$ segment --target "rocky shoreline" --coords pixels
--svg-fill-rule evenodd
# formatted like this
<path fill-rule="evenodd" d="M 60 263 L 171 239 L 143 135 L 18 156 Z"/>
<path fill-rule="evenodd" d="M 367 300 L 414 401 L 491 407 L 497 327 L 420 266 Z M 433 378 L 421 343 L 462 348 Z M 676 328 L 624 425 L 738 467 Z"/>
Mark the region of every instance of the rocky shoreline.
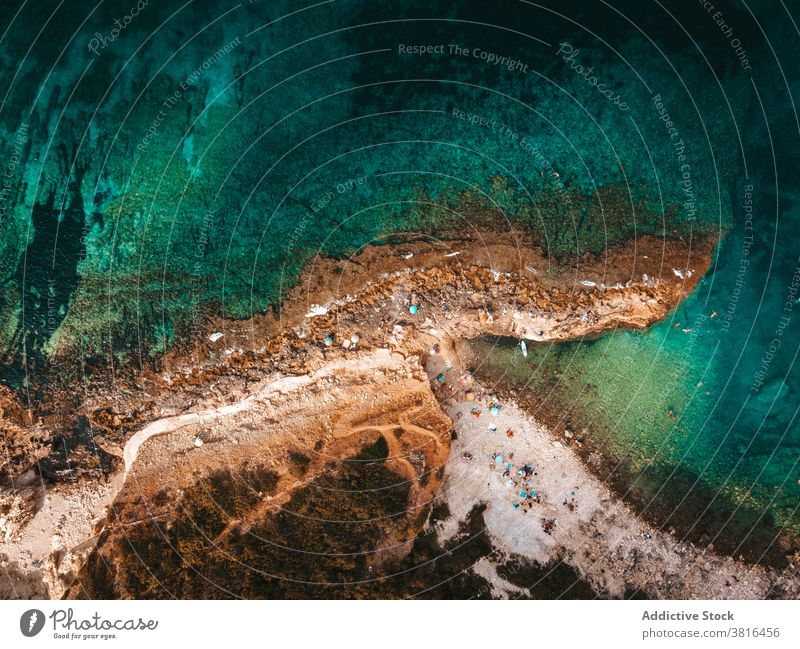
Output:
<path fill-rule="evenodd" d="M 0 582 L 2 597 L 80 596 L 90 566 L 115 563 L 115 545 L 131 525 L 158 526 L 177 520 L 180 494 L 224 471 L 257 471 L 269 485 L 241 511 L 225 513 L 220 538 L 238 537 L 276 515 L 302 491 L 335 472 L 341 461 L 377 444 L 387 447 L 381 466 L 405 486 L 402 514 L 370 531 L 376 547 L 364 552 L 363 570 L 377 571 L 412 554 L 415 540 L 433 530 L 443 545 L 453 540 L 476 506 L 483 506 L 487 534 L 503 560 L 518 556 L 540 566 L 564 561 L 599 594 L 616 598 L 637 590 L 653 597 L 734 597 L 797 596 L 797 575 L 745 564 L 694 548 L 654 529 L 624 505 L 542 426 L 512 403 L 477 405 L 473 380 L 460 364 L 455 344 L 486 334 L 510 336 L 533 343 L 596 335 L 615 327 L 643 328 L 664 317 L 692 289 L 711 262 L 714 241 L 693 242 L 649 238 L 570 265 L 556 264 L 513 233 L 490 232 L 475 236 L 368 247 L 347 260 L 318 259 L 311 263 L 279 312 L 241 322 L 211 321 L 191 347 L 170 351 L 160 368 L 120 374 L 105 386 L 99 376 L 81 401 L 79 411 L 94 432 L 82 448 L 88 458 L 104 453 L 119 459 L 88 472 L 71 465 L 73 484 L 45 485 L 35 465 L 11 475 L 8 487 L 2 487 L 5 580 Z M 511 453 L 522 463 L 536 463 L 541 481 L 534 505 L 526 487 L 522 512 L 508 500 L 507 479 L 497 481 L 496 457 Z M 483 557 L 471 568 L 498 597 L 526 592 L 497 577 L 497 562 Z M 47 418 L 25 425 L 23 409 L 3 409 L 13 433 L 46 436 Z M 437 506 L 449 509 L 450 517 L 434 523 L 431 513 Z M 107 596 L 167 596 L 156 592 L 124 591 Z M 195 449 L 191 441 L 202 432 L 207 443 Z"/>

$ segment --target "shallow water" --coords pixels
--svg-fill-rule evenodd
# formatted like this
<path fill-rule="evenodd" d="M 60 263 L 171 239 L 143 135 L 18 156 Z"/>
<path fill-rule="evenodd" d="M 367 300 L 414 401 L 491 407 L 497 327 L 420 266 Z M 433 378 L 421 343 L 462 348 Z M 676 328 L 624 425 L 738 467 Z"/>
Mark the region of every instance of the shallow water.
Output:
<path fill-rule="evenodd" d="M 528 358 L 524 360 L 517 348 L 487 340 L 480 348 L 483 362 L 482 371 L 508 377 L 524 398 L 529 390 L 544 407 L 562 404 L 565 425 L 586 426 L 593 439 L 609 456 L 624 460 L 618 470 L 641 492 L 641 498 L 675 502 L 670 489 L 684 497 L 688 485 L 710 492 L 721 502 L 709 506 L 722 509 L 726 500 L 765 517 L 764 524 L 774 517 L 774 525 L 797 528 L 796 508 L 800 491 L 797 462 L 799 450 L 794 417 L 797 409 L 795 372 L 772 380 L 759 390 L 753 390 L 752 375 L 761 365 L 757 343 L 742 349 L 747 333 L 732 329 L 726 334 L 718 319 L 705 316 L 711 307 L 705 304 L 704 287 L 666 320 L 645 332 L 616 331 L 596 340 L 554 344 L 528 344 Z M 795 331 L 783 336 L 783 345 L 797 344 Z M 756 530 L 739 531 L 741 541 Z M 760 522 L 751 514 L 752 526 Z M 725 371 L 730 362 L 736 369 Z M 673 484 L 663 482 L 674 477 Z"/>

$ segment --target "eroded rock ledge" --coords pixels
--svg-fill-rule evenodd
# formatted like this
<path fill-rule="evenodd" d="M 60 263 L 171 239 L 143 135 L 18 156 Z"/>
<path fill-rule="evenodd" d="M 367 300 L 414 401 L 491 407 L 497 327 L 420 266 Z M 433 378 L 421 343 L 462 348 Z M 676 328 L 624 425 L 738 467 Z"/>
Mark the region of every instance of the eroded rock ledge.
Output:
<path fill-rule="evenodd" d="M 609 250 L 603 259 L 584 259 L 572 266 L 554 265 L 536 249 L 518 245 L 514 233 L 487 233 L 469 240 L 419 242 L 367 248 L 347 261 L 315 259 L 284 304 L 280 315 L 258 316 L 247 322 L 212 322 L 193 348 L 171 352 L 162 371 L 143 372 L 91 391 L 81 406 L 97 434 L 93 439 L 104 451 L 124 458 L 124 466 L 92 502 L 96 517 L 77 522 L 53 512 L 53 494 L 65 502 L 98 489 L 95 479 L 75 487 L 49 488 L 49 503 L 25 508 L 29 515 L 4 520 L 9 563 L 29 581 L 39 572 L 49 596 L 60 596 L 71 583 L 70 596 L 187 596 L 138 581 L 121 585 L 120 546 L 135 528 L 157 535 L 183 524 L 183 497 L 222 476 L 243 476 L 258 487 L 239 494 L 230 511 L 204 509 L 202 538 L 214 548 L 237 543 L 285 514 L 287 505 L 342 472 L 366 448 L 383 447 L 386 457 L 367 459 L 381 466 L 383 485 L 369 490 L 391 492 L 396 511 L 354 523 L 370 527 L 358 552 L 340 552 L 342 557 L 359 557 L 336 577 L 354 584 L 373 583 L 414 551 L 414 541 L 434 528 L 444 544 L 452 540 L 476 506 L 483 506 L 488 534 L 502 557 L 521 556 L 540 564 L 564 560 L 598 592 L 615 597 L 635 588 L 657 597 L 755 597 L 796 591 L 796 580 L 685 547 L 649 528 L 596 481 L 566 448 L 551 453 L 547 431 L 510 406 L 505 412 L 522 432 L 515 439 L 545 471 L 567 476 L 552 483 L 554 490 L 574 481 L 583 489 L 585 508 L 570 524 L 562 509 L 543 500 L 535 517 L 556 518 L 543 537 L 541 524 L 514 526 L 506 519 L 517 512 L 495 490 L 486 471 L 494 460 L 471 452 L 505 432 L 477 431 L 464 414 L 463 385 L 452 385 L 452 375 L 464 376 L 453 343 L 487 333 L 529 340 L 562 340 L 600 333 L 616 326 L 642 328 L 664 317 L 691 290 L 710 264 L 713 244 L 643 239 L 625 249 Z M 496 581 L 497 557 L 483 557 L 470 569 L 502 596 L 519 589 Z M 436 503 L 447 503 L 452 513 L 444 527 L 431 527 L 430 513 Z M 117 577 L 84 589 L 101 564 L 117 567 Z M 4 495 L 11 504 L 30 501 L 34 485 Z M 60 539 L 57 550 L 49 552 L 42 538 L 49 530 Z M 665 581 L 657 575 L 676 575 L 686 568 L 692 578 Z M 720 584 L 704 578 L 711 570 L 726 577 Z M 193 449 L 192 438 L 203 431 L 205 446 Z M 196 546 L 176 552 L 197 559 Z M 105 520 L 100 510 L 114 499 Z M 430 388 L 448 383 L 450 392 Z M 303 548 L 283 548 L 303 556 Z"/>

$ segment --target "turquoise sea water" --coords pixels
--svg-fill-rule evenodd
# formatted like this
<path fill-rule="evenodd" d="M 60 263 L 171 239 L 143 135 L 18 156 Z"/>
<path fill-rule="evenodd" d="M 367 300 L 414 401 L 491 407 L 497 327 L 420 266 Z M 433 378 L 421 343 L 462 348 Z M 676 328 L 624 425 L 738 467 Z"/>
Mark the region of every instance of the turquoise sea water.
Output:
<path fill-rule="evenodd" d="M 498 227 L 515 222 L 529 228 L 551 255 L 566 258 L 649 234 L 686 237 L 709 233 L 723 237 L 712 269 L 671 319 L 644 333 L 615 332 L 597 341 L 568 344 L 543 353 L 563 370 L 565 388 L 611 437 L 612 443 L 639 456 L 638 466 L 680 467 L 732 499 L 760 508 L 782 524 L 795 525 L 800 487 L 798 405 L 798 225 L 797 27 L 794 7 L 765 2 L 727 3 L 713 16 L 697 2 L 641 2 L 359 3 L 220 2 L 146 3 L 139 9 L 79 2 L 43 8 L 9 2 L 0 7 L 3 175 L 0 215 L 0 340 L 3 382 L 21 390 L 56 358 L 60 373 L 75 371 L 64 358 L 96 363 L 157 363 L 162 353 L 212 313 L 241 319 L 276 306 L 302 265 L 315 254 L 345 255 L 397 232 L 438 232 L 471 227 L 478 214 L 489 214 Z"/>

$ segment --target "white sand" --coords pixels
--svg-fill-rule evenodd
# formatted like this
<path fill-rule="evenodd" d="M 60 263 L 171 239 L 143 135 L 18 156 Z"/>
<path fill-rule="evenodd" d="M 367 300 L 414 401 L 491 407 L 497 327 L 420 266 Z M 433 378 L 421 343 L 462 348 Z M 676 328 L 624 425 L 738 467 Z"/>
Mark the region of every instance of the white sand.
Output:
<path fill-rule="evenodd" d="M 764 597 L 776 575 L 762 566 L 749 566 L 677 541 L 668 534 L 653 528 L 611 493 L 610 489 L 590 473 L 574 452 L 514 404 L 504 401 L 498 415 L 490 414 L 491 399 L 477 399 L 483 388 L 472 380 L 475 401 L 466 401 L 459 379 L 464 376 L 453 348 L 431 357 L 426 369 L 440 395 L 453 395 L 443 400 L 443 409 L 453 420 L 458 436 L 451 449 L 442 496 L 452 514 L 439 531 L 442 541 L 451 538 L 476 504 L 485 502 L 484 520 L 495 546 L 507 556 L 517 554 L 544 565 L 560 559 L 569 564 L 600 593 L 622 598 L 627 590 L 641 589 L 651 597 L 752 599 Z M 527 512 L 514 508 L 522 488 L 508 488 L 508 478 L 501 475 L 512 452 L 514 469 L 529 462 L 537 472 L 530 483 L 542 502 L 533 504 Z M 453 365 L 443 386 L 435 379 L 449 361 Z M 549 533 L 544 531 L 543 520 L 556 521 Z M 483 410 L 479 418 L 470 415 L 474 405 Z M 495 582 L 498 591 L 508 591 L 508 583 Z M 498 453 L 503 455 L 502 466 L 494 460 Z M 515 434 L 510 439 L 505 432 L 510 429 Z M 498 428 L 489 433 L 490 423 Z M 575 505 L 571 510 L 565 502 Z"/>

